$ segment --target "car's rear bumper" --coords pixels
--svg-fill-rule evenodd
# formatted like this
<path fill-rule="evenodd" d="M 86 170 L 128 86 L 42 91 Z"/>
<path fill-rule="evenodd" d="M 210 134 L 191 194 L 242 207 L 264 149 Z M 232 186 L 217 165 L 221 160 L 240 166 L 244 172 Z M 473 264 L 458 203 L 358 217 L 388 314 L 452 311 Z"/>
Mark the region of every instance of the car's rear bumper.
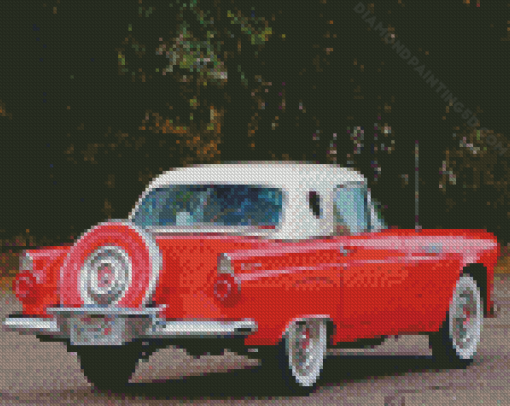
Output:
<path fill-rule="evenodd" d="M 55 318 L 47 319 L 49 318 L 27 317 L 20 317 L 20 315 L 14 314 L 4 319 L 2 326 L 4 331 L 17 331 L 22 334 L 51 335 L 60 336 L 62 332 L 61 332 Z"/>
<path fill-rule="evenodd" d="M 175 339 L 198 338 L 216 338 L 245 336 L 257 332 L 257 324 L 254 320 L 246 319 L 229 321 L 219 320 L 167 320 L 156 316 L 162 310 L 158 308 L 146 308 L 141 310 L 127 309 L 108 309 L 97 307 L 88 307 L 86 308 L 54 308 L 48 309 L 48 313 L 55 315 L 51 318 L 28 317 L 18 314 L 13 314 L 4 319 L 2 328 L 7 331 L 16 331 L 22 334 L 30 334 L 49 337 L 58 340 L 71 340 L 71 343 L 78 345 L 118 345 L 137 339 Z M 100 319 L 99 324 L 84 334 L 78 330 L 84 330 L 76 323 L 85 323 L 93 319 Z"/>

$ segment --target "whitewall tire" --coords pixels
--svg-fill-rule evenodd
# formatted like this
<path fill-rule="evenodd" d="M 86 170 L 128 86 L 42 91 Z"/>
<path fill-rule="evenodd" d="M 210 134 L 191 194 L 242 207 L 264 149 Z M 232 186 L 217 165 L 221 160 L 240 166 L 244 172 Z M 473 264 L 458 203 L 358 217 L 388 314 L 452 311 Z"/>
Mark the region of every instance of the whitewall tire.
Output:
<path fill-rule="evenodd" d="M 328 335 L 326 321 L 322 319 L 308 319 L 291 322 L 280 344 L 262 358 L 262 367 L 275 378 L 274 383 L 283 388 L 289 390 L 293 393 L 303 395 L 312 392 L 319 382 L 327 352 Z"/>
<path fill-rule="evenodd" d="M 446 319 L 438 332 L 434 333 L 429 336 L 429 342 L 435 359 L 440 362 L 443 362 L 455 367 L 464 367 L 468 365 L 472 362 L 477 351 L 480 340 L 483 321 L 483 304 L 478 284 L 470 274 L 465 274 L 459 278 L 456 284 Z"/>

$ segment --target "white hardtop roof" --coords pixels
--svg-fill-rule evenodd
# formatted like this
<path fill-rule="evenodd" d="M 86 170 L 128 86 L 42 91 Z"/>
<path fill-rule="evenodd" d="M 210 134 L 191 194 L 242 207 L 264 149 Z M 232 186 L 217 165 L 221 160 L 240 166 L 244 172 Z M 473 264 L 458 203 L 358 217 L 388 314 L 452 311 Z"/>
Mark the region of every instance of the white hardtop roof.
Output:
<path fill-rule="evenodd" d="M 146 189 L 152 189 L 174 184 L 212 184 L 216 183 L 233 184 L 272 185 L 279 187 L 291 187 L 295 185 L 299 187 L 316 187 L 328 184 L 342 184 L 348 182 L 365 182 L 364 176 L 355 170 L 336 165 L 290 162 L 254 162 L 248 163 L 233 163 L 213 164 L 174 169 L 164 172 L 153 180 Z"/>
<path fill-rule="evenodd" d="M 231 163 L 213 164 L 174 169 L 163 173 L 157 177 L 149 184 L 130 214 L 129 219 L 132 219 L 142 201 L 148 193 L 157 188 L 180 184 L 190 185 L 197 184 L 241 184 L 268 187 L 276 187 L 288 192 L 287 202 L 283 208 L 283 217 L 281 223 L 276 230 L 254 230 L 244 227 L 228 227 L 221 229 L 216 226 L 211 227 L 209 231 L 220 231 L 263 236 L 279 239 L 298 239 L 316 236 L 331 235 L 333 229 L 332 202 L 333 191 L 336 186 L 348 183 L 366 182 L 364 176 L 355 170 L 335 165 L 291 162 L 268 162 L 256 161 L 245 163 Z M 320 220 L 314 217 L 307 202 L 308 191 L 317 191 L 324 199 L 324 217 Z M 178 232 L 187 232 L 181 227 L 162 227 L 160 231 L 167 233 Z M 197 230 L 191 230 L 203 232 L 209 230 L 201 228 Z"/>

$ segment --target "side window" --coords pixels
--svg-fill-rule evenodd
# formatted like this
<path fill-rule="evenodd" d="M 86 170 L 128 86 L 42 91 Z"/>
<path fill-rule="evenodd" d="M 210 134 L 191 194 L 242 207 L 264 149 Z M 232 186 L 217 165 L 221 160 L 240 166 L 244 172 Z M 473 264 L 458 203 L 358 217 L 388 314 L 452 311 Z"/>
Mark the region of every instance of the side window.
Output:
<path fill-rule="evenodd" d="M 320 197 L 318 193 L 314 191 L 310 191 L 308 196 L 309 204 L 310 209 L 316 218 L 320 218 L 322 210 L 320 204 Z"/>
<path fill-rule="evenodd" d="M 367 208 L 367 191 L 365 187 L 361 185 L 340 187 L 336 189 L 334 199 L 334 229 L 335 235 L 346 235 L 360 233 L 368 231 L 369 223 L 369 211 Z"/>

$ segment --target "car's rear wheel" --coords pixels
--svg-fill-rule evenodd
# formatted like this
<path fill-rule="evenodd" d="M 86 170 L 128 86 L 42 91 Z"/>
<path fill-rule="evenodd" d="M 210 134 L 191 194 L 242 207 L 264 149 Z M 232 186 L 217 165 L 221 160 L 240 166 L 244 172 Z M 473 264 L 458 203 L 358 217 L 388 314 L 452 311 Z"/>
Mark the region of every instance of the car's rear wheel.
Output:
<path fill-rule="evenodd" d="M 281 342 L 273 350 L 265 349 L 260 354 L 263 371 L 271 377 L 273 383 L 295 394 L 308 394 L 315 389 L 319 380 L 327 350 L 327 326 L 325 321 L 320 319 L 308 319 L 293 322 L 289 327 Z"/>
<path fill-rule="evenodd" d="M 103 391 L 110 390 L 115 392 L 121 391 L 127 387 L 129 380 L 133 374 L 140 358 L 142 358 L 142 349 L 139 343 L 136 342 L 118 346 L 69 346 L 69 351 L 76 352 L 83 372 L 88 381 L 98 389 Z"/>
<path fill-rule="evenodd" d="M 479 288 L 476 281 L 469 274 L 465 274 L 457 281 L 447 317 L 439 331 L 429 336 L 429 343 L 433 353 L 434 358 L 440 363 L 445 365 L 462 368 L 472 363 L 477 350 L 480 339 L 483 320 L 483 306 Z"/>

